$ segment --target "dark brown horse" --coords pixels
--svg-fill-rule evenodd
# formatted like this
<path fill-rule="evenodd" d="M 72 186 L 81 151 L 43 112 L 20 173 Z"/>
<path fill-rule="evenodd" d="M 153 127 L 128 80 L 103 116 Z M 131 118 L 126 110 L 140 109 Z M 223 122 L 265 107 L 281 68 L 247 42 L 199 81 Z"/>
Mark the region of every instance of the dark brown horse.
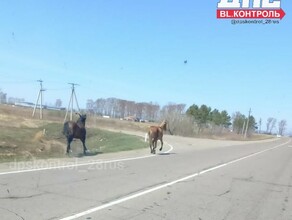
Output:
<path fill-rule="evenodd" d="M 86 136 L 86 131 L 85 127 L 86 115 L 82 115 L 78 113 L 75 113 L 79 115 L 79 119 L 76 122 L 72 121 L 68 121 L 64 123 L 63 132 L 67 139 L 67 154 L 69 154 L 70 150 L 70 145 L 74 138 L 76 139 L 80 139 L 83 145 L 83 151 L 85 155 L 88 151 L 85 144 Z"/>
<path fill-rule="evenodd" d="M 161 144 L 161 146 L 159 150 L 161 151 L 163 147 L 163 130 L 166 130 L 167 126 L 167 121 L 165 120 L 163 120 L 161 124 L 158 126 L 150 126 L 148 133 L 145 134 L 145 141 L 146 143 L 148 137 L 149 139 L 149 144 L 150 150 L 152 154 L 156 154 L 157 141 L 160 140 Z"/>

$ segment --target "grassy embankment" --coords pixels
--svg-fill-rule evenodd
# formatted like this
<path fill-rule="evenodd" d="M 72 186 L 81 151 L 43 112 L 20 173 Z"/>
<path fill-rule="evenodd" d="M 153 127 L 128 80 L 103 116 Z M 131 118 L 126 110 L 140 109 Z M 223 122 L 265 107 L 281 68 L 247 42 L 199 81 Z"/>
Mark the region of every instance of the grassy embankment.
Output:
<path fill-rule="evenodd" d="M 44 110 L 44 120 L 35 119 L 31 117 L 32 109 L 0 105 L 0 162 L 4 162 L 14 160 L 28 160 L 34 158 L 40 158 L 65 157 L 66 144 L 66 140 L 62 133 L 63 122 L 65 113 L 58 111 L 52 111 Z M 103 153 L 132 150 L 135 149 L 146 148 L 147 146 L 143 139 L 137 136 L 124 134 L 120 132 L 112 132 L 98 127 L 94 125 L 97 123 L 96 118 L 88 117 L 87 122 L 87 139 L 86 144 L 92 155 Z M 71 147 L 73 151 L 72 156 L 81 156 L 83 150 L 82 143 L 78 140 L 72 142 Z M 73 119 L 76 120 L 77 116 Z"/>

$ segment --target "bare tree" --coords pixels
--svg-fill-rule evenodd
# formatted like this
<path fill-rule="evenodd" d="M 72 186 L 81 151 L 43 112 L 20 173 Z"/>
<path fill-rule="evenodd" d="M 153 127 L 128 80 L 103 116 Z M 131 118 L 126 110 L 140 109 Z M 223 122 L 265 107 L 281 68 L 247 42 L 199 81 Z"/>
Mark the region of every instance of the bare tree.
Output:
<path fill-rule="evenodd" d="M 118 99 L 117 102 L 118 109 L 119 115 L 120 118 L 124 118 L 125 117 L 126 105 L 127 100 L 126 102 L 126 100 Z"/>
<path fill-rule="evenodd" d="M 243 135 L 243 131 L 245 126 L 246 116 L 243 114 L 239 112 L 237 112 L 233 114 L 233 121 L 232 125 L 233 127 L 233 131 L 237 133 L 238 134 L 242 133 Z"/>
<path fill-rule="evenodd" d="M 267 120 L 266 127 L 266 133 L 267 133 L 271 134 L 276 125 L 277 120 L 275 118 L 271 117 L 270 116 Z"/>
<path fill-rule="evenodd" d="M 167 105 L 163 106 L 162 111 L 161 109 L 160 117 L 167 120 L 168 122 L 169 129 L 171 133 L 176 134 L 179 129 L 180 124 L 182 120 L 185 120 L 184 114 L 185 112 L 185 104 L 180 104 L 170 103 Z M 192 129 L 189 130 L 192 131 Z M 189 121 L 189 116 L 188 119 Z"/>
<path fill-rule="evenodd" d="M 267 120 L 266 127 L 266 133 L 269 133 L 271 124 L 273 120 L 272 116 L 271 118 L 270 116 Z"/>
<path fill-rule="evenodd" d="M 135 115 L 139 118 L 145 118 L 145 114 L 147 103 L 136 103 L 136 113 Z"/>
<path fill-rule="evenodd" d="M 272 132 L 276 127 L 277 119 L 274 118 L 271 125 L 270 132 L 268 133 L 272 134 Z"/>
<path fill-rule="evenodd" d="M 125 116 L 134 116 L 136 113 L 136 103 L 133 101 L 126 101 L 126 107 Z"/>
<path fill-rule="evenodd" d="M 92 115 L 95 111 L 94 110 L 94 105 L 95 105 L 93 100 L 92 99 L 88 99 L 86 105 L 86 109 L 88 113 L 92 113 Z"/>
<path fill-rule="evenodd" d="M 163 107 L 161 111 L 161 117 L 165 118 L 166 116 L 167 118 L 168 113 L 172 113 L 174 112 L 180 114 L 181 114 L 185 113 L 185 109 L 186 105 L 184 104 L 180 104 L 170 103 L 164 106 Z"/>
<path fill-rule="evenodd" d="M 98 98 L 93 104 L 90 100 L 88 104 L 91 106 L 94 105 L 94 112 L 95 112 L 101 115 L 108 115 L 115 118 L 120 118 L 131 117 L 135 118 L 137 117 L 143 119 L 150 120 L 154 120 L 158 118 L 158 115 L 160 110 L 160 106 L 157 104 L 153 104 L 152 102 L 148 103 L 145 102 L 137 103 L 133 101 L 124 100 L 115 98 L 108 98 L 104 99 L 102 98 Z"/>
<path fill-rule="evenodd" d="M 278 124 L 279 130 L 278 134 L 282 136 L 283 134 L 284 136 L 285 129 L 286 131 L 287 121 L 285 120 L 281 120 Z"/>
<path fill-rule="evenodd" d="M 101 98 L 100 98 L 96 100 L 95 103 L 96 113 L 100 115 L 104 115 L 105 113 L 105 101 L 106 103 L 105 99 Z"/>
<path fill-rule="evenodd" d="M 151 102 L 149 103 L 147 103 L 145 111 L 145 119 L 151 120 L 152 121 L 157 120 L 160 109 L 160 106 L 157 104 L 155 104 Z"/>

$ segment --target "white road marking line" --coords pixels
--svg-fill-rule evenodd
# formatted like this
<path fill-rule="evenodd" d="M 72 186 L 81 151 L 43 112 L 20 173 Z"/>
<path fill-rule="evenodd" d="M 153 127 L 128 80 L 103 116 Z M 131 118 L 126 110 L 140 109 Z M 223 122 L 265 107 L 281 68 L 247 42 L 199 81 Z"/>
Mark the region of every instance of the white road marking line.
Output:
<path fill-rule="evenodd" d="M 32 172 L 48 170 L 57 169 L 69 168 L 85 166 L 92 165 L 101 164 L 105 164 L 119 162 L 136 160 L 150 158 L 158 155 L 148 155 L 137 157 L 127 158 L 108 160 L 104 161 L 100 160 L 96 161 L 91 161 L 83 163 L 77 163 L 73 161 L 72 162 L 68 162 L 69 165 L 54 166 L 48 167 L 37 168 L 27 169 L 17 170 L 4 172 L 0 172 L 0 176 L 2 175 L 15 174 Z M 167 151 L 163 153 L 168 153 L 172 151 L 174 147 L 167 143 L 167 145 L 171 148 Z M 33 160 L 32 162 L 28 162 L 31 164 L 33 164 Z"/>
<path fill-rule="evenodd" d="M 70 220 L 78 218 L 107 208 L 133 199 L 153 192 L 181 182 L 186 181 L 193 178 L 206 173 L 219 169 L 226 166 L 240 161 L 257 155 L 265 152 L 270 151 L 285 145 L 289 143 L 291 141 L 290 140 L 287 142 L 268 149 L 257 152 L 241 158 L 233 160 L 229 162 L 201 171 L 173 181 L 159 186 L 155 187 L 149 189 L 129 196 L 119 199 L 113 201 L 82 212 L 75 214 L 71 216 L 60 219 L 61 220 Z"/>
<path fill-rule="evenodd" d="M 165 143 L 171 148 L 167 151 L 160 154 L 168 154 L 169 153 L 174 149 L 173 146 L 166 142 Z"/>

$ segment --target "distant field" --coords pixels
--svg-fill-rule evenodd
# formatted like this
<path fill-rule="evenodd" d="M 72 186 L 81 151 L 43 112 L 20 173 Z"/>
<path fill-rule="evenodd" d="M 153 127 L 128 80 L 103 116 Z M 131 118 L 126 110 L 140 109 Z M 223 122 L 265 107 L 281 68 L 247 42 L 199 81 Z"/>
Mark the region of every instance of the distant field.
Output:
<path fill-rule="evenodd" d="M 50 110 L 45 110 L 43 120 L 37 119 L 38 113 L 32 119 L 32 109 L 30 108 L 16 107 L 4 105 L 0 105 L 0 127 L 2 132 L 0 134 L 0 162 L 15 160 L 25 160 L 35 158 L 65 157 L 66 140 L 62 133 L 63 122 L 65 114 L 65 112 Z M 142 148 L 146 148 L 147 146 L 142 137 L 131 135 L 123 134 L 119 132 L 112 132 L 100 128 L 105 127 L 110 127 L 119 128 L 114 122 L 119 120 L 103 119 L 99 120 L 89 116 L 87 120 L 87 139 L 86 144 L 92 155 L 95 154 L 130 150 Z M 72 142 L 71 147 L 73 151 L 72 156 L 81 156 L 83 150 L 82 143 L 78 140 Z M 124 126 L 134 130 L 145 129 L 145 127 L 139 128 L 138 123 L 136 126 L 135 122 L 124 122 Z M 76 120 L 77 116 L 73 119 Z"/>

